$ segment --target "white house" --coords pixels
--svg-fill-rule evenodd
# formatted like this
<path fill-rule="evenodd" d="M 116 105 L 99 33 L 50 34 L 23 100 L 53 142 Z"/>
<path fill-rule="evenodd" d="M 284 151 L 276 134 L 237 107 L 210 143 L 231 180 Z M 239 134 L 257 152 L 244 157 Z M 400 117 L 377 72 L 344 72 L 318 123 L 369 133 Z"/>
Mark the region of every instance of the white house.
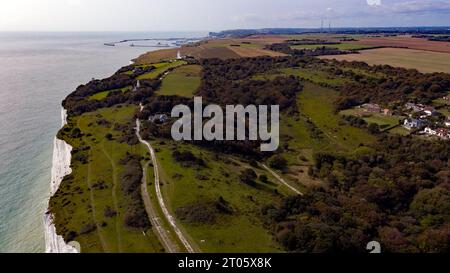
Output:
<path fill-rule="evenodd" d="M 448 116 L 446 122 L 445 120 L 445 125 L 448 127 L 450 127 L 450 116 Z"/>
<path fill-rule="evenodd" d="M 149 121 L 153 122 L 154 123 L 160 123 L 162 124 L 168 121 L 169 119 L 167 115 L 165 114 L 157 114 L 149 117 Z"/>
<path fill-rule="evenodd" d="M 426 121 L 419 119 L 413 119 L 407 118 L 409 119 L 405 119 L 404 123 L 404 127 L 409 130 L 416 129 L 414 128 L 419 128 L 424 126 L 428 123 Z"/>
<path fill-rule="evenodd" d="M 425 133 L 429 135 L 437 135 L 437 134 L 436 130 L 431 129 L 430 127 L 426 127 L 424 130 Z"/>

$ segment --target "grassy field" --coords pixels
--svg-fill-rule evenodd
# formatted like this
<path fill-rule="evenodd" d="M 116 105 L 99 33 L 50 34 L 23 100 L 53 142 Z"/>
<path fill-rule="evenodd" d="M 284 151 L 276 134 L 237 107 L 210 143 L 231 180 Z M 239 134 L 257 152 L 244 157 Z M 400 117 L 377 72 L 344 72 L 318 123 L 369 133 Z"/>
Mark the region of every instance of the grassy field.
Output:
<path fill-rule="evenodd" d="M 340 50 L 357 50 L 373 48 L 372 46 L 359 45 L 347 43 L 343 43 L 339 44 L 317 44 L 299 45 L 291 46 L 291 48 L 296 49 L 314 49 L 322 47 L 326 46 L 324 47 L 336 48 Z"/>
<path fill-rule="evenodd" d="M 90 100 L 101 100 L 107 97 L 110 93 L 115 92 L 120 92 L 124 93 L 130 91 L 131 91 L 131 87 L 127 87 L 118 89 L 110 90 L 109 90 L 97 93 L 89 97 Z"/>
<path fill-rule="evenodd" d="M 330 143 L 338 149 L 350 151 L 356 148 L 361 144 L 370 143 L 376 139 L 374 137 L 364 130 L 350 126 L 340 124 L 340 117 L 334 111 L 333 104 L 338 95 L 336 91 L 305 82 L 304 90 L 300 93 L 299 100 L 299 105 L 300 111 L 313 121 L 319 129 L 321 129 Z"/>
<path fill-rule="evenodd" d="M 314 69 L 294 68 L 286 68 L 259 75 L 254 76 L 253 79 L 258 80 L 273 79 L 279 76 L 286 76 L 293 75 L 312 82 L 318 84 L 324 83 L 335 86 L 341 86 L 349 82 L 349 80 L 344 78 L 333 76 L 323 71 L 319 71 Z"/>
<path fill-rule="evenodd" d="M 67 234 L 74 231 L 81 235 L 74 237 L 81 245 L 82 252 L 164 252 L 163 248 L 155 234 L 150 230 L 146 230 L 146 235 L 143 234 L 144 230 L 131 229 L 125 226 L 124 218 L 128 197 L 122 193 L 120 184 L 121 174 L 124 170 L 119 161 L 124 158 L 127 152 L 140 154 L 142 150 L 140 145 L 131 146 L 125 142 L 120 143 L 121 132 L 113 129 L 115 125 L 130 123 L 137 108 L 135 105 L 102 109 L 91 113 L 87 113 L 69 120 L 69 125 L 65 128 L 79 128 L 83 134 L 81 138 L 65 137 L 63 138 L 78 151 L 72 158 L 72 174 L 64 178 L 56 195 L 51 199 L 50 204 L 51 211 L 55 214 L 55 223 L 59 234 Z M 117 212 L 117 216 L 109 217 L 104 216 L 107 206 Z M 110 124 L 100 125 L 96 122 L 102 119 L 109 120 Z M 94 225 L 95 229 L 83 232 L 87 225 Z M 112 136 L 111 141 L 104 137 L 109 132 Z M 86 158 L 87 162 L 83 163 L 82 158 Z"/>
<path fill-rule="evenodd" d="M 368 113 L 363 111 L 365 110 L 361 109 L 350 109 L 339 112 L 342 115 L 346 115 L 359 116 L 363 119 L 369 124 L 373 123 L 379 125 L 381 130 L 387 130 L 398 125 L 400 120 L 404 120 L 405 117 L 399 116 L 387 116 L 383 114 L 379 113 Z"/>
<path fill-rule="evenodd" d="M 153 64 L 152 65 L 156 67 L 156 69 L 150 72 L 144 74 L 136 78 L 139 80 L 144 79 L 154 79 L 160 75 L 164 73 L 170 69 L 178 67 L 186 64 L 186 62 L 181 60 L 176 60 L 174 61 L 157 63 Z"/>
<path fill-rule="evenodd" d="M 348 61 L 356 61 L 365 62 L 371 65 L 382 65 L 387 64 L 396 67 L 402 67 L 410 69 L 416 69 L 423 73 L 441 72 L 450 73 L 450 53 L 443 53 L 409 49 L 391 48 L 381 48 L 379 49 L 372 49 L 361 51 L 360 54 L 351 54 L 335 56 L 325 56 L 319 57 L 325 59 L 335 59 L 341 61 L 345 60 Z"/>
<path fill-rule="evenodd" d="M 157 92 L 157 94 L 162 95 L 176 95 L 186 97 L 192 97 L 194 92 L 197 90 L 200 85 L 201 78 L 200 75 L 201 70 L 201 66 L 197 65 L 187 65 L 176 68 L 163 79 L 161 88 Z"/>
<path fill-rule="evenodd" d="M 445 105 L 446 106 L 450 106 L 450 101 L 448 100 L 446 100 L 442 98 L 438 99 L 437 99 L 433 101 L 433 104 L 437 106 L 441 106 Z"/>
<path fill-rule="evenodd" d="M 175 212 L 178 208 L 194 204 L 202 204 L 217 200 L 221 197 L 229 203 L 233 210 L 232 215 L 222 214 L 218 215 L 217 220 L 213 223 L 195 223 L 177 220 L 203 252 L 281 252 L 279 245 L 273 239 L 271 234 L 264 227 L 258 215 L 262 205 L 277 201 L 281 196 L 275 193 L 275 189 L 281 194 L 290 194 L 289 190 L 276 184 L 264 170 L 255 168 L 257 174 L 265 174 L 273 181 L 266 184 L 259 182 L 253 187 L 241 183 L 238 177 L 240 170 L 251 167 L 247 164 L 219 155 L 190 145 L 164 141 L 164 143 L 154 141 L 153 145 L 158 149 L 157 156 L 159 160 L 161 169 L 161 176 L 163 183 L 162 189 L 171 210 Z M 207 167 L 186 167 L 175 161 L 172 156 L 173 149 L 184 151 L 188 150 L 206 162 Z"/>
<path fill-rule="evenodd" d="M 358 41 L 351 42 L 352 44 L 361 45 L 380 47 L 389 47 L 406 48 L 419 50 L 432 51 L 437 52 L 450 53 L 450 43 L 444 42 L 434 41 L 430 41 L 424 38 L 413 38 L 409 35 L 398 35 L 400 36 L 386 37 L 372 37 L 362 36 L 358 38 L 357 37 Z"/>
<path fill-rule="evenodd" d="M 369 149 L 359 146 L 371 144 L 375 141 L 375 137 L 366 130 L 342 124 L 340 116 L 334 112 L 334 108 L 333 104 L 338 95 L 337 91 L 306 82 L 304 88 L 300 93 L 298 97 L 298 107 L 300 112 L 299 116 L 283 114 L 281 118 L 280 131 L 281 143 L 283 145 L 287 144 L 287 150 L 283 152 L 283 156 L 288 160 L 289 170 L 282 175 L 295 186 L 306 188 L 326 185 L 321 181 L 308 176 L 308 167 L 313 165 L 313 153 L 321 151 L 354 154 L 366 153 Z"/>
<path fill-rule="evenodd" d="M 395 134 L 399 135 L 406 136 L 410 134 L 410 131 L 409 131 L 403 127 L 401 126 L 397 127 L 396 127 L 388 131 L 392 134 Z"/>

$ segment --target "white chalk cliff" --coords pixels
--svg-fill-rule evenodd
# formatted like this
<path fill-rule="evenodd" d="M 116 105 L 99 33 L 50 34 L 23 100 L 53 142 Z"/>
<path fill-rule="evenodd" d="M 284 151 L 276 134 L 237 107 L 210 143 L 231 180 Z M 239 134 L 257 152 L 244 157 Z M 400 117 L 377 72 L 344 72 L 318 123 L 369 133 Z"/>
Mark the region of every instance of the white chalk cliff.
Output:
<path fill-rule="evenodd" d="M 50 196 L 53 196 L 57 191 L 64 177 L 72 172 L 71 167 L 70 169 L 72 147 L 64 141 L 55 137 L 52 164 L 50 191 Z M 44 216 L 45 244 L 45 253 L 76 253 L 78 252 L 72 245 L 66 244 L 62 236 L 58 235 L 54 224 L 53 223 L 53 215 L 47 211 Z M 62 122 L 62 126 L 67 125 L 67 111 L 63 108 L 61 114 Z"/>

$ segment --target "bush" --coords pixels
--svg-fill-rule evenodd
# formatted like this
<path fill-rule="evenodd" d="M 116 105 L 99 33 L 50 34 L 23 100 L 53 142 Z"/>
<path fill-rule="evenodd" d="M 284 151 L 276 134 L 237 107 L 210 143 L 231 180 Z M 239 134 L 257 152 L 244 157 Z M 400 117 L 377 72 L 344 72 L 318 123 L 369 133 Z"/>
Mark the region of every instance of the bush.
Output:
<path fill-rule="evenodd" d="M 259 180 L 263 183 L 268 183 L 268 177 L 267 176 L 263 174 L 264 175 L 260 175 L 259 178 Z"/>
<path fill-rule="evenodd" d="M 280 155 L 277 155 L 273 157 L 269 160 L 269 166 L 276 169 L 280 170 L 284 170 L 287 166 L 287 160 L 285 159 Z"/>
<path fill-rule="evenodd" d="M 245 184 L 253 186 L 256 184 L 254 180 L 257 178 L 257 175 L 253 169 L 244 169 L 246 170 L 242 171 L 239 177 L 240 181 Z"/>

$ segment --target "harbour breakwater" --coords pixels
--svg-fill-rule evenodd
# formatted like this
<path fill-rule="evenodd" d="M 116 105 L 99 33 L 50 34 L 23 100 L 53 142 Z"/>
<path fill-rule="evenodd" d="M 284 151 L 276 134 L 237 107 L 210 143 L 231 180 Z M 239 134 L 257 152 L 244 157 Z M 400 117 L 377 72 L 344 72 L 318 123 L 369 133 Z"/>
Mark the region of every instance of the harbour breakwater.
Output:
<path fill-rule="evenodd" d="M 50 192 L 50 197 L 56 193 L 64 177 L 72 172 L 71 167 L 70 169 L 72 147 L 64 141 L 55 137 L 52 162 Z M 55 226 L 53 222 L 53 216 L 50 211 L 47 211 L 44 216 L 45 247 L 45 253 L 76 253 L 78 252 L 76 248 L 68 244 L 64 241 L 63 237 L 57 234 Z M 67 111 L 63 108 L 61 112 L 62 127 L 67 124 Z"/>

